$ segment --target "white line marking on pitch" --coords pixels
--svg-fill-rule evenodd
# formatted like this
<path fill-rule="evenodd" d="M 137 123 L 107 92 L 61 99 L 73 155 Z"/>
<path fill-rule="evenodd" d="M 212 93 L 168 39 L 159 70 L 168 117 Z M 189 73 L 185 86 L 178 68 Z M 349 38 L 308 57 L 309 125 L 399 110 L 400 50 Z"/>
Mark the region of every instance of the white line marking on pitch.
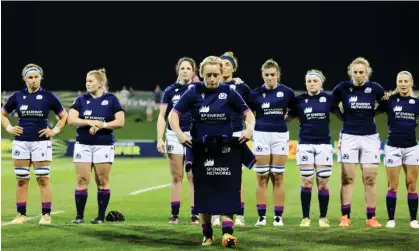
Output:
<path fill-rule="evenodd" d="M 36 219 L 41 217 L 41 215 L 37 215 L 39 216 L 28 217 L 27 219 L 28 221 L 31 220 Z M 50 213 L 52 214 L 50 215 L 61 214 L 59 213 L 63 213 L 66 211 L 55 211 Z M 2 223 L 1 226 L 5 226 L 12 225 L 12 223 L 10 222 L 5 222 L 7 223 Z"/>
<path fill-rule="evenodd" d="M 161 185 L 157 186 L 154 186 L 143 189 L 138 190 L 130 193 L 130 195 L 135 195 L 143 193 L 150 191 L 159 189 L 163 188 L 168 187 L 172 184 L 170 183 L 168 184 Z"/>

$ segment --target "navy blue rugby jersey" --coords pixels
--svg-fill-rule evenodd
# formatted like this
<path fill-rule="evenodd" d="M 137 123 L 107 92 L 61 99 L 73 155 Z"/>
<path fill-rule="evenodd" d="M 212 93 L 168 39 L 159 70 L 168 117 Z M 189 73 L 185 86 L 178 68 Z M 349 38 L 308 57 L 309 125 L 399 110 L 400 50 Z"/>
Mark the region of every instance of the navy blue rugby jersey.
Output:
<path fill-rule="evenodd" d="M 50 140 L 46 136 L 39 137 L 39 131 L 48 128 L 48 116 L 50 111 L 53 111 L 57 115 L 61 113 L 64 109 L 62 105 L 55 95 L 48 91 L 42 88 L 33 93 L 29 93 L 27 89 L 17 91 L 11 95 L 3 106 L 3 110 L 11 114 L 15 109 L 19 117 L 18 126 L 23 127 L 23 134 L 20 136 L 15 136 L 14 139 L 18 141 L 39 141 Z"/>
<path fill-rule="evenodd" d="M 78 97 L 69 109 L 76 109 L 79 113 L 79 118 L 89 120 L 98 120 L 104 122 L 109 122 L 115 120 L 115 113 L 120 111 L 124 111 L 119 101 L 115 95 L 109 93 L 105 93 L 100 97 L 94 98 L 91 94 L 87 93 Z M 77 132 L 76 141 L 82 144 L 91 145 L 114 145 L 114 137 L 113 130 L 109 129 L 102 129 L 98 131 L 94 136 L 89 133 L 90 126 L 83 126 L 77 128 Z"/>
<path fill-rule="evenodd" d="M 192 120 L 191 134 L 192 138 L 198 138 L 207 135 L 211 136 L 218 135 L 232 135 L 233 131 L 231 119 L 233 113 L 239 113 L 244 114 L 250 110 L 241 96 L 234 90 L 227 85 L 220 84 L 218 87 L 213 89 L 205 87 L 205 83 L 199 83 L 192 87 L 185 93 L 174 107 L 173 111 L 178 113 L 180 116 L 185 113 L 191 112 Z"/>
<path fill-rule="evenodd" d="M 399 95 L 392 95 L 389 100 L 381 103 L 377 108 L 377 110 L 387 113 L 388 119 L 388 123 L 389 131 L 387 145 L 394 147 L 407 148 L 412 147 L 417 145 L 416 128 L 418 126 L 419 108 L 419 99 L 411 97 L 403 97 Z"/>
<path fill-rule="evenodd" d="M 295 95 L 292 89 L 281 83 L 279 83 L 276 89 L 268 89 L 263 85 L 257 88 L 250 93 L 248 100 L 249 107 L 256 112 L 256 118 L 255 131 L 270 132 L 287 132 L 288 130 L 287 124 L 284 117 L 289 107 L 291 107 L 292 103 L 295 99 Z"/>
<path fill-rule="evenodd" d="M 380 102 L 385 93 L 383 89 L 377 82 L 367 82 L 361 86 L 355 86 L 351 81 L 339 83 L 334 89 L 333 92 L 334 99 L 337 103 L 342 102 L 343 106 L 343 113 L 344 117 L 342 133 L 354 135 L 371 135 L 377 133 L 374 118 L 375 102 Z"/>

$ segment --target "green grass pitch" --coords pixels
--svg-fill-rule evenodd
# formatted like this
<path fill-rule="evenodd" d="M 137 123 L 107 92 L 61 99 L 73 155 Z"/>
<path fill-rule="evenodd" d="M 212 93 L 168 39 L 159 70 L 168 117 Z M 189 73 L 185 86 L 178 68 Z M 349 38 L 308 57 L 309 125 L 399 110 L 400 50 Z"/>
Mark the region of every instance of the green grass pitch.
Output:
<path fill-rule="evenodd" d="M 65 211 L 53 216 L 53 224 L 49 226 L 38 226 L 39 217 L 31 220 L 25 225 L 6 225 L 1 227 L 2 249 L 7 250 L 176 250 L 214 250 L 221 249 L 221 229 L 215 229 L 216 245 L 209 247 L 201 247 L 202 236 L 200 226 L 188 226 L 190 212 L 186 178 L 184 182 L 183 199 L 181 204 L 180 225 L 174 226 L 167 225 L 170 214 L 169 199 L 169 187 L 149 191 L 135 195 L 129 195 L 135 191 L 170 183 L 170 175 L 166 159 L 161 158 L 123 159 L 116 159 L 111 174 L 111 198 L 108 210 L 119 210 L 127 217 L 124 223 L 106 223 L 102 225 L 92 225 L 88 223 L 80 225 L 69 225 L 75 215 L 74 190 L 76 181 L 74 168 L 71 158 L 53 159 L 51 175 L 53 194 L 52 211 Z M 273 215 L 272 199 L 270 194 L 267 214 L 269 226 L 261 228 L 254 227 L 257 218 L 255 196 L 256 179 L 253 170 L 245 170 L 243 177 L 245 188 L 245 216 L 247 227 L 235 228 L 235 234 L 239 240 L 237 250 L 419 250 L 419 231 L 410 229 L 406 190 L 404 186 L 404 173 L 401 177 L 396 216 L 397 224 L 396 229 L 369 229 L 365 228 L 365 204 L 359 169 L 355 181 L 352 208 L 353 225 L 347 229 L 337 228 L 340 211 L 339 195 L 340 181 L 340 171 L 338 166 L 334 165 L 330 186 L 331 196 L 328 217 L 332 226 L 327 229 L 320 229 L 317 224 L 318 212 L 317 190 L 313 189 L 311 209 L 312 227 L 303 229 L 298 227 L 301 217 L 299 174 L 295 161 L 291 160 L 287 163 L 286 177 L 286 198 L 284 216 L 284 227 L 275 229 L 272 225 Z M 15 215 L 15 179 L 12 161 L 3 159 L 2 164 L 1 207 L 2 213 L 1 218 L 2 224 L 10 222 Z M 377 217 L 383 225 L 386 221 L 385 197 L 387 184 L 385 170 L 381 165 L 377 182 Z M 41 208 L 38 188 L 32 173 L 30 185 L 28 205 L 28 217 L 39 216 Z M 89 189 L 89 195 L 84 218 L 88 221 L 96 216 L 97 208 L 95 183 L 91 182 Z"/>

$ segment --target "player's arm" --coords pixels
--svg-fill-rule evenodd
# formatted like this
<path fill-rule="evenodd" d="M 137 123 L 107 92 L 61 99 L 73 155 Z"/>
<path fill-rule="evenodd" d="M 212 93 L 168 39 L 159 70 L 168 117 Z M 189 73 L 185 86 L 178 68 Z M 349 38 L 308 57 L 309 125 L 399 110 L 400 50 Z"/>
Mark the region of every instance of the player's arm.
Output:
<path fill-rule="evenodd" d="M 187 135 L 181 130 L 180 125 L 180 114 L 182 114 L 189 111 L 194 99 L 194 97 L 193 92 L 194 94 L 196 89 L 192 88 L 190 89 L 184 93 L 178 102 L 170 112 L 168 118 L 171 128 L 175 133 L 178 138 L 180 143 L 186 145 L 190 147 L 192 147 L 192 143 L 189 139 Z"/>
<path fill-rule="evenodd" d="M 13 135 L 20 136 L 23 132 L 23 128 L 19 126 L 12 126 L 9 119 L 8 120 L 9 113 L 16 109 L 17 105 L 16 106 L 15 94 L 11 95 L 13 96 L 10 96 L 4 105 L 2 109 L 1 116 L 1 122 L 3 126 L 7 131 L 8 132 Z"/>
<path fill-rule="evenodd" d="M 102 122 L 102 128 L 104 128 L 112 130 L 123 128 L 125 124 L 125 112 L 116 96 L 114 96 L 114 99 L 112 103 L 113 104 L 112 109 L 112 111 L 114 115 L 114 120 L 107 122 Z"/>
<path fill-rule="evenodd" d="M 161 103 L 160 108 L 160 110 L 157 121 L 157 149 L 160 153 L 164 153 L 164 145 L 163 136 L 167 125 L 165 117 L 167 109 L 167 103 Z"/>
<path fill-rule="evenodd" d="M 342 121 L 344 120 L 344 116 L 342 111 L 340 108 L 339 104 L 340 104 L 342 100 L 342 96 L 340 86 L 340 84 L 338 84 L 334 89 L 332 93 L 331 109 L 331 113 L 335 115 L 340 121 Z"/>

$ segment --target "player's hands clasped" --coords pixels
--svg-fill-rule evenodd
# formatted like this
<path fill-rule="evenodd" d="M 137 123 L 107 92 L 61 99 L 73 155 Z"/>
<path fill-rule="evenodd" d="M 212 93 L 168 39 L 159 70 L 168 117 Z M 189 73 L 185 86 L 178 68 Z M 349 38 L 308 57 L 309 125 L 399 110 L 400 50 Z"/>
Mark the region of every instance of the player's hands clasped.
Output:
<path fill-rule="evenodd" d="M 245 129 L 239 139 L 240 144 L 241 143 L 244 143 L 248 141 L 252 138 L 252 130 L 250 129 Z"/>

